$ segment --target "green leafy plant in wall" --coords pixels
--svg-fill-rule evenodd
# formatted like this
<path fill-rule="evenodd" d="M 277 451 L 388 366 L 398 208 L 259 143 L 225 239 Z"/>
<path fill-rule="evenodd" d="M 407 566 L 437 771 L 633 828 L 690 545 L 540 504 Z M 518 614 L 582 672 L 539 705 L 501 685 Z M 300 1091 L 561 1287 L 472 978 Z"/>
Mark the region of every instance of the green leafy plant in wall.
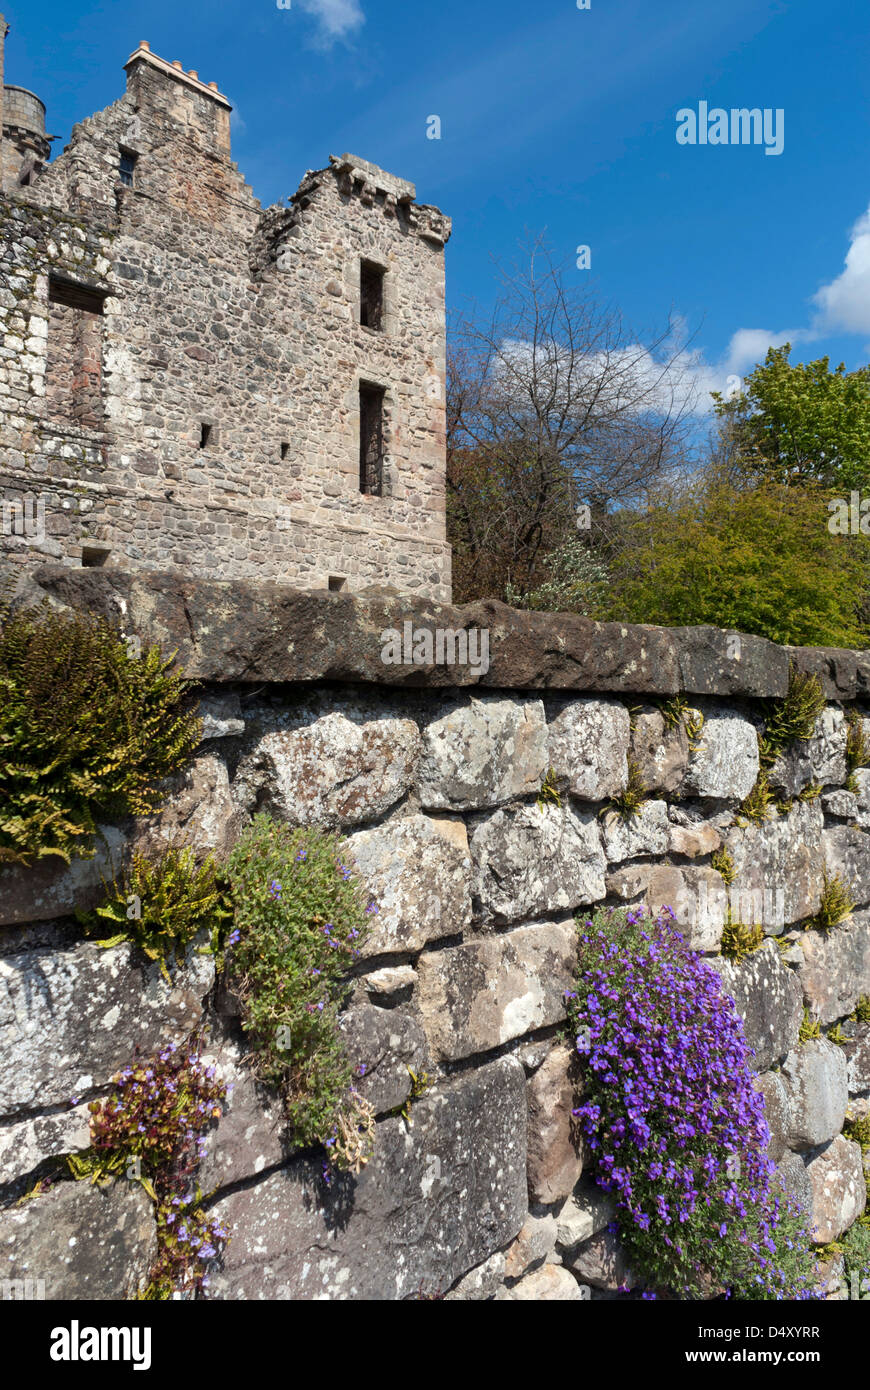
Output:
<path fill-rule="evenodd" d="M 731 885 L 736 877 L 736 868 L 731 854 L 727 846 L 723 846 L 711 855 L 711 865 L 720 875 L 727 885 Z"/>
<path fill-rule="evenodd" d="M 630 755 L 627 760 L 627 782 L 624 788 L 611 798 L 600 814 L 614 810 L 622 819 L 627 820 L 636 815 L 648 798 L 649 793 L 644 783 L 639 763 Z"/>
<path fill-rule="evenodd" d="M 92 856 L 97 817 L 149 813 L 158 802 L 160 781 L 183 766 L 199 741 L 201 724 L 195 714 L 190 687 L 155 645 L 141 651 L 101 617 L 52 610 L 45 604 L 34 610 L 13 612 L 9 600 L 0 597 L 0 863 L 30 864 L 43 857 L 56 856 L 68 863 L 73 856 Z"/>
<path fill-rule="evenodd" d="M 849 888 L 839 874 L 831 877 L 824 875 L 819 911 L 805 926 L 827 931 L 849 919 L 856 905 Z"/>
<path fill-rule="evenodd" d="M 809 1010 L 805 1006 L 799 1030 L 799 1042 L 803 1043 L 817 1039 L 821 1036 L 820 1022 L 810 1014 Z"/>
<path fill-rule="evenodd" d="M 198 865 L 192 848 L 177 849 L 171 846 L 156 860 L 134 850 L 129 872 L 109 885 L 106 903 L 90 912 L 79 911 L 76 915 L 88 934 L 104 936 L 96 944 L 109 948 L 127 940 L 143 951 L 149 959 L 157 961 L 165 978 L 169 979 L 167 961 L 173 957 L 178 961 L 201 933 L 208 935 L 210 949 L 220 960 L 227 923 L 232 915 L 218 862 L 210 854 Z"/>
<path fill-rule="evenodd" d="M 370 918 L 377 910 L 344 862 L 339 837 L 314 828 L 291 828 L 261 813 L 245 831 L 227 860 L 227 875 L 235 918 L 227 956 L 228 979 L 241 1000 L 242 1026 L 252 1042 L 255 1075 L 281 1092 L 294 1140 L 298 1146 L 326 1145 L 332 1167 L 357 1171 L 370 1155 L 374 1129 L 373 1114 L 354 1086 L 354 1068 L 346 1053 L 339 1027 L 339 1013 L 348 996 L 347 971 L 360 954 Z"/>
<path fill-rule="evenodd" d="M 853 1015 L 854 1020 L 858 1022 L 870 1023 L 870 996 L 864 994 L 859 1000 Z"/>
<path fill-rule="evenodd" d="M 815 675 L 802 673 L 793 666 L 790 670 L 788 691 L 783 699 L 768 704 L 763 732 L 758 734 L 759 772 L 755 785 L 740 807 L 737 819 L 738 824 L 748 821 L 758 825 L 768 819 L 772 803 L 786 814 L 791 808 L 791 801 L 776 801 L 770 787 L 770 772 L 779 757 L 795 742 L 808 740 L 813 734 L 816 722 L 825 707 L 825 698 L 820 681 Z"/>
<path fill-rule="evenodd" d="M 764 941 L 763 927 L 759 924 L 749 925 L 732 921 L 730 915 L 724 926 L 721 941 L 721 954 L 727 958 L 740 962 L 760 948 Z"/>
<path fill-rule="evenodd" d="M 562 802 L 561 794 L 559 790 L 557 776 L 552 766 L 548 771 L 542 782 L 539 794 L 536 803 L 539 810 L 543 810 L 546 804 L 551 804 L 561 808 Z"/>

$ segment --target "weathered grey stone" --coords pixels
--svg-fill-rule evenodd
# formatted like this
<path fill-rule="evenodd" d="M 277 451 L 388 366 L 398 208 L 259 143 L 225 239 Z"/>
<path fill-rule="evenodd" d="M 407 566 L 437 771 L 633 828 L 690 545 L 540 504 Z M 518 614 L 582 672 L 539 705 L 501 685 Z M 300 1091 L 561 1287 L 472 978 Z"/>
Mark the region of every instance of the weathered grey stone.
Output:
<path fill-rule="evenodd" d="M 844 789 L 824 793 L 820 799 L 825 814 L 849 821 L 855 821 L 858 815 L 858 799 L 855 794 Z"/>
<path fill-rule="evenodd" d="M 426 1039 L 417 1020 L 403 1010 L 385 1010 L 369 1004 L 357 1004 L 341 1016 L 340 1025 L 346 1052 L 356 1070 L 354 1085 L 359 1094 L 374 1107 L 376 1115 L 381 1115 L 404 1103 L 411 1090 L 411 1071 L 420 1075 L 427 1059 Z"/>
<path fill-rule="evenodd" d="M 0 958 L 0 1115 L 62 1102 L 90 1088 L 103 1085 L 137 1053 L 149 1056 L 168 1041 L 183 1042 L 201 1020 L 203 1000 L 214 980 L 214 959 L 191 948 L 182 967 L 171 966 L 172 985 L 165 983 L 156 964 L 138 962 L 134 949 L 126 944 L 107 949 L 89 943 L 66 950 L 27 951 Z"/>
<path fill-rule="evenodd" d="M 857 1096 L 870 1092 L 870 1023 L 856 1023 L 853 1029 L 853 1036 L 842 1048 L 847 1060 L 847 1076 L 850 1095 Z"/>
<path fill-rule="evenodd" d="M 526 1274 L 517 1284 L 499 1293 L 499 1301 L 584 1301 L 584 1294 L 576 1280 L 569 1271 L 556 1264 L 546 1264 Z"/>
<path fill-rule="evenodd" d="M 870 833 L 853 826 L 838 825 L 825 830 L 823 837 L 824 863 L 829 878 L 840 877 L 846 885 L 853 900 L 860 906 L 870 903 Z"/>
<path fill-rule="evenodd" d="M 558 1213 L 557 1244 L 564 1251 L 572 1252 L 577 1246 L 606 1229 L 616 1214 L 616 1199 L 589 1180 L 581 1179 Z"/>
<path fill-rule="evenodd" d="M 812 1218 L 815 1242 L 826 1244 L 839 1238 L 865 1210 L 867 1191 L 860 1145 L 839 1134 L 808 1158 L 806 1171 L 812 1194 Z"/>
<path fill-rule="evenodd" d="M 858 678 L 857 672 L 859 653 L 853 650 L 824 647 L 806 647 L 784 646 L 782 650 L 791 664 L 802 674 L 815 675 L 819 681 L 826 699 L 833 700 L 851 700 L 856 698 Z"/>
<path fill-rule="evenodd" d="M 639 1283 L 629 1266 L 625 1253 L 617 1236 L 605 1229 L 563 1256 L 564 1265 L 575 1274 L 578 1280 L 593 1287 L 614 1292 L 635 1287 Z"/>
<path fill-rule="evenodd" d="M 669 839 L 669 827 L 666 801 L 647 801 L 642 804 L 634 814 L 624 816 L 616 811 L 607 812 L 601 820 L 605 857 L 610 864 L 647 854 L 660 855 L 667 851 Z"/>
<path fill-rule="evenodd" d="M 155 815 L 135 821 L 131 834 L 135 848 L 152 857 L 159 857 L 170 845 L 177 849 L 189 846 L 200 854 L 213 851 L 219 853 L 230 846 L 237 830 L 237 820 L 230 792 L 227 767 L 216 753 L 202 753 L 186 768 L 164 784 L 165 800 Z"/>
<path fill-rule="evenodd" d="M 804 961 L 797 969 L 808 1010 L 824 1026 L 851 1013 L 862 995 L 870 994 L 870 911 L 862 911 L 827 932 L 807 930 L 796 940 Z"/>
<path fill-rule="evenodd" d="M 843 783 L 847 777 L 846 748 L 848 728 L 843 710 L 828 705 L 816 719 L 812 736 L 806 740 L 795 740 L 777 759 L 769 774 L 770 786 L 793 798 L 811 784 L 826 786 Z"/>
<path fill-rule="evenodd" d="M 531 805 L 501 809 L 476 824 L 469 840 L 475 867 L 475 891 L 485 915 L 506 923 L 571 908 L 603 898 L 605 862 L 595 814 L 576 812 L 569 807 Z"/>
<path fill-rule="evenodd" d="M 656 866 L 648 863 L 641 863 L 628 865 L 607 873 L 605 881 L 607 897 L 616 897 L 625 902 L 634 902 L 645 894 Z"/>
<path fill-rule="evenodd" d="M 870 768 L 859 768 L 854 771 L 855 781 L 858 789 L 857 793 L 853 794 L 854 806 L 854 813 L 851 819 L 864 830 L 870 829 Z M 843 794 L 848 796 L 849 792 Z"/>
<path fill-rule="evenodd" d="M 739 963 L 721 957 L 710 960 L 721 976 L 723 993 L 734 1000 L 737 1012 L 742 1019 L 747 1042 L 754 1052 L 753 1066 L 757 1072 L 764 1072 L 796 1048 L 802 1015 L 802 994 L 795 976 L 782 962 L 778 948 L 774 942 L 768 941 Z"/>
<path fill-rule="evenodd" d="M 127 855 L 124 829 L 113 826 L 102 826 L 94 843 L 95 857 L 88 859 L 74 859 L 69 866 L 54 858 L 43 859 L 28 867 L 17 865 L 0 865 L 0 926 L 29 922 L 40 922 L 71 914 L 78 908 L 88 910 L 104 900 L 105 894 L 104 882 L 122 867 Z"/>
<path fill-rule="evenodd" d="M 581 1175 L 583 1167 L 582 1149 L 571 1113 L 579 1093 L 579 1065 L 575 1052 L 565 1044 L 559 1044 L 550 1053 L 528 1082 L 528 1183 L 530 1199 L 533 1203 L 551 1204 L 569 1196 Z"/>
<path fill-rule="evenodd" d="M 363 958 L 398 951 L 417 951 L 428 942 L 460 933 L 471 923 L 472 866 L 469 857 L 443 837 L 427 816 L 413 815 L 376 828 L 352 833 L 347 837 L 348 851 L 379 910 L 373 915 L 361 949 Z"/>
<path fill-rule="evenodd" d="M 759 904 L 761 915 L 755 915 L 769 933 L 780 931 L 783 925 L 797 922 L 815 914 L 819 908 L 824 875 L 823 814 L 817 802 L 795 804 L 789 813 L 784 815 L 774 811 L 762 824 L 750 824 L 727 831 L 724 838 L 734 864 L 735 876 L 732 889 L 741 894 L 751 893 Z"/>
<path fill-rule="evenodd" d="M 784 696 L 788 687 L 788 660 L 784 650 L 768 640 L 757 636 L 705 626 L 671 628 L 671 634 L 677 646 L 680 672 L 680 691 L 697 695 L 729 695 Z"/>
<path fill-rule="evenodd" d="M 842 1130 L 848 1103 L 847 1060 L 840 1048 L 825 1038 L 809 1040 L 789 1054 L 783 1064 L 781 1074 L 788 1098 L 789 1112 L 787 1143 L 792 1150 L 803 1150 L 826 1143 Z"/>
<path fill-rule="evenodd" d="M 668 851 L 673 854 L 692 859 L 704 857 L 718 850 L 722 844 L 722 834 L 719 828 L 707 821 L 689 825 L 674 823 L 669 815 L 669 828 Z"/>
<path fill-rule="evenodd" d="M 202 722 L 202 741 L 244 735 L 246 725 L 242 715 L 240 698 L 232 693 L 206 695 L 201 698 L 198 712 Z"/>
<path fill-rule="evenodd" d="M 718 950 L 727 913 L 728 903 L 727 892 L 721 876 L 710 867 L 674 867 L 654 865 L 649 875 L 645 891 L 645 904 L 654 914 L 669 906 L 692 949 L 703 952 Z"/>
<path fill-rule="evenodd" d="M 204 1153 L 198 1172 L 198 1183 L 205 1194 L 233 1183 L 250 1178 L 285 1161 L 292 1153 L 294 1146 L 280 1096 L 273 1090 L 257 1082 L 252 1071 L 246 1048 L 230 1035 L 219 1037 L 205 1056 L 206 1062 L 216 1066 L 218 1075 L 228 1088 L 228 1093 L 221 1106 L 222 1114 L 204 1135 Z"/>
<path fill-rule="evenodd" d="M 631 735 L 631 755 L 636 763 L 643 785 L 651 792 L 673 793 L 678 790 L 688 769 L 689 753 L 689 738 L 682 719 L 675 725 L 669 725 L 658 708 L 645 707 L 634 713 Z"/>
<path fill-rule="evenodd" d="M 549 730 L 549 764 L 553 767 L 558 781 L 574 795 L 589 801 L 602 800 L 615 794 L 625 787 L 628 776 L 627 758 L 630 741 L 630 728 L 628 710 L 619 701 L 586 699 L 573 701 L 562 709 L 551 722 Z"/>
<path fill-rule="evenodd" d="M 409 965 L 390 967 L 384 967 L 361 978 L 361 984 L 371 1001 L 383 1007 L 391 1008 L 410 999 L 417 977 L 416 971 Z"/>
<path fill-rule="evenodd" d="M 681 787 L 682 794 L 741 801 L 746 797 L 757 779 L 759 768 L 759 756 L 756 732 L 752 724 L 734 711 L 722 706 L 712 706 L 704 709 L 704 722 L 699 736 L 690 753 L 689 766 Z"/>
<path fill-rule="evenodd" d="M 68 1111 L 31 1118 L 0 1126 L 0 1184 L 6 1184 L 28 1174 L 48 1159 L 83 1150 L 90 1146 L 90 1117 L 86 1103 L 71 1107 Z"/>
<path fill-rule="evenodd" d="M 0 1212 L 0 1266 L 4 1279 L 45 1281 L 45 1299 L 81 1301 L 131 1299 L 147 1285 L 150 1268 L 157 1254 L 156 1229 L 152 1204 L 139 1183 L 124 1179 L 104 1188 L 85 1182 L 61 1182 L 39 1197 Z"/>
<path fill-rule="evenodd" d="M 419 960 L 416 1002 L 434 1058 L 451 1061 L 491 1049 L 537 1028 L 557 1022 L 565 1016 L 564 992 L 572 987 L 576 962 L 576 928 L 572 918 L 559 921 L 539 923 L 467 941 L 462 945 L 424 954 Z"/>
<path fill-rule="evenodd" d="M 501 1287 L 505 1269 L 505 1254 L 499 1251 L 460 1279 L 453 1289 L 443 1296 L 445 1301 L 491 1301 Z"/>
<path fill-rule="evenodd" d="M 232 1237 L 209 1292 L 211 1298 L 273 1301 L 277 1299 L 389 1300 L 448 1290 L 460 1277 L 503 1248 L 517 1235 L 527 1215 L 525 1172 L 525 1082 L 522 1066 L 507 1056 L 434 1087 L 414 1103 L 411 1128 L 400 1119 L 386 1119 L 378 1124 L 374 1155 L 357 1179 L 335 1179 L 330 1189 L 323 1188 L 317 1159 L 299 1159 L 253 1186 L 230 1193 L 212 1208 L 215 1215 L 229 1225 Z"/>
<path fill-rule="evenodd" d="M 241 761 L 232 784 L 233 799 L 242 811 L 265 810 L 294 825 L 314 824 L 336 829 L 379 818 L 409 790 L 415 775 L 420 748 L 420 733 L 413 720 L 394 718 L 369 721 L 362 725 L 333 710 L 303 728 L 267 731 Z"/>
<path fill-rule="evenodd" d="M 538 1215 L 530 1213 L 516 1238 L 505 1253 L 504 1276 L 511 1279 L 519 1278 L 534 1265 L 544 1261 L 556 1245 L 557 1225 L 555 1216 L 549 1212 L 543 1212 Z"/>
<path fill-rule="evenodd" d="M 432 720 L 423 729 L 417 788 L 421 804 L 426 809 L 467 810 L 494 806 L 538 791 L 547 770 L 547 729 L 542 701 L 488 696 L 453 706 Z"/>
<path fill-rule="evenodd" d="M 767 1153 L 775 1164 L 779 1164 L 786 1150 L 790 1119 L 789 1094 L 780 1074 L 773 1071 L 766 1071 L 754 1078 L 754 1087 L 764 1095 L 765 1116 L 771 1135 Z"/>

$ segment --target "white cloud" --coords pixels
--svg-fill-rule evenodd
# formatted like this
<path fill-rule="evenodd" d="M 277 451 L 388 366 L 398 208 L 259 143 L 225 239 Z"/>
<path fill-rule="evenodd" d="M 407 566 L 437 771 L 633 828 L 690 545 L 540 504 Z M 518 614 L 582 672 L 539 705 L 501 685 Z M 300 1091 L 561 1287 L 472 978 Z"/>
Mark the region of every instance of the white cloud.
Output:
<path fill-rule="evenodd" d="M 359 0 L 297 0 L 300 9 L 316 17 L 322 42 L 328 45 L 351 34 L 365 23 L 365 18 Z"/>
<path fill-rule="evenodd" d="M 830 283 L 821 287 L 814 297 L 814 301 L 820 308 L 819 327 L 832 331 L 838 330 L 862 334 L 870 332 L 870 208 L 852 227 L 844 271 Z"/>

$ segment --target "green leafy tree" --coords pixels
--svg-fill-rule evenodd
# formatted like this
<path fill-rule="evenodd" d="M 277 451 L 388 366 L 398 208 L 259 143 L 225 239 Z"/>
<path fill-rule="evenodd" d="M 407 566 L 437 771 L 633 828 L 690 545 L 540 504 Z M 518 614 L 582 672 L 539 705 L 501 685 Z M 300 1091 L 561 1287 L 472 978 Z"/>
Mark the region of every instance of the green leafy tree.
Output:
<path fill-rule="evenodd" d="M 787 486 L 769 481 L 754 488 L 737 488 L 717 474 L 701 478 L 682 493 L 661 494 L 645 513 L 625 517 L 610 566 L 612 584 L 598 617 L 675 626 L 705 624 L 757 634 L 784 644 L 859 647 L 869 644 L 865 610 L 870 540 L 860 535 L 832 536 L 828 531 L 825 495 L 820 485 Z"/>
<path fill-rule="evenodd" d="M 768 350 L 766 360 L 747 376 L 742 393 L 726 401 L 720 393 L 713 393 L 715 410 L 721 422 L 726 449 L 737 473 L 791 484 L 814 480 L 845 490 L 870 486 L 870 373 L 865 369 L 849 374 L 842 363 L 832 372 L 827 356 L 806 364 L 789 362 L 790 344 Z"/>

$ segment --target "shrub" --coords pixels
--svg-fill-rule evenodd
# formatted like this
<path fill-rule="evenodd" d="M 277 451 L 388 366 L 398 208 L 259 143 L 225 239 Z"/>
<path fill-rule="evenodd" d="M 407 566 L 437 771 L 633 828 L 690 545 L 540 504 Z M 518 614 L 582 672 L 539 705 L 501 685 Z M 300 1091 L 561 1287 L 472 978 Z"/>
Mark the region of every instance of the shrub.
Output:
<path fill-rule="evenodd" d="M 195 1292 L 206 1286 L 208 1261 L 216 1255 L 228 1234 L 221 1225 L 202 1211 L 202 1197 L 195 1182 L 196 1169 L 204 1151 L 204 1134 L 211 1120 L 218 1117 L 228 1088 L 215 1079 L 215 1067 L 206 1067 L 196 1052 L 168 1044 L 155 1059 L 126 1066 L 114 1079 L 114 1089 L 107 1098 L 90 1102 L 92 1148 L 85 1153 L 69 1155 L 68 1164 L 74 1177 L 104 1184 L 124 1175 L 138 1178 L 156 1206 L 158 1252 L 148 1288 L 142 1297 L 152 1300 L 168 1299 L 174 1291 Z"/>
<path fill-rule="evenodd" d="M 719 975 L 687 946 L 667 908 L 655 919 L 637 911 L 598 911 L 581 931 L 576 990 L 568 1002 L 587 1083 L 575 1114 L 594 1157 L 598 1183 L 616 1196 L 618 1227 L 632 1268 L 654 1286 L 686 1299 L 706 1298 L 723 1289 L 731 1297 L 772 1299 L 813 1297 L 809 1240 L 799 1213 L 770 1186 L 773 1166 L 765 1152 L 769 1139 L 762 1095 L 754 1089 L 747 1045 L 732 1001 L 722 994 Z"/>
<path fill-rule="evenodd" d="M 129 940 L 151 959 L 159 961 L 162 972 L 168 979 L 167 960 L 171 955 L 180 960 L 188 946 L 201 931 L 209 931 L 213 953 L 220 955 L 224 923 L 231 915 L 220 880 L 217 862 L 211 854 L 197 867 L 192 848 L 177 850 L 170 846 L 161 859 L 154 861 L 135 851 L 129 872 L 110 886 L 107 901 L 92 912 L 77 912 L 77 917 L 89 934 L 117 930 L 97 944 L 107 948 Z"/>
<path fill-rule="evenodd" d="M 189 687 L 155 645 L 135 657 L 113 626 L 98 617 L 39 609 L 13 614 L 7 602 L 0 600 L 0 862 L 29 862 L 53 854 L 68 862 L 74 856 L 91 856 L 96 815 L 146 814 L 156 806 L 158 781 L 181 767 L 198 743 L 201 726 L 188 702 Z"/>
<path fill-rule="evenodd" d="M 300 1145 L 326 1143 L 338 1167 L 355 1167 L 361 1159 L 351 1139 L 352 1132 L 372 1134 L 372 1119 L 352 1085 L 353 1068 L 345 1053 L 338 1027 L 338 1013 L 347 995 L 347 969 L 360 953 L 368 918 L 378 907 L 367 901 L 342 859 L 338 837 L 312 828 L 292 829 L 259 814 L 229 856 L 227 871 L 234 908 L 234 943 L 228 955 L 228 969 L 241 997 L 243 1026 L 255 1048 L 254 1065 L 259 1078 L 281 1091 L 295 1140 Z"/>

